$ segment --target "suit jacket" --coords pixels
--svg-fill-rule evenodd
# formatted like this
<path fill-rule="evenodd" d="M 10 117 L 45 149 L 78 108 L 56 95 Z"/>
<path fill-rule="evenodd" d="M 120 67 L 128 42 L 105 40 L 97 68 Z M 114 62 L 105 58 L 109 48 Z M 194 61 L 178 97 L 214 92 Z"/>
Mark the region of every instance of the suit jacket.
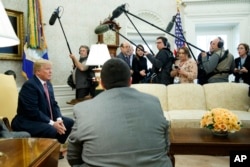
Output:
<path fill-rule="evenodd" d="M 130 64 L 130 58 L 127 60 L 125 55 L 121 52 L 117 55 L 117 58 L 119 58 L 123 60 L 127 63 L 131 70 L 131 68 L 132 68 Z M 128 63 L 128 61 L 129 61 L 129 62 Z"/>
<path fill-rule="evenodd" d="M 86 164 L 82 166 L 94 166 L 111 167 L 124 166 L 163 167 L 173 166 L 167 154 L 169 147 L 168 130 L 169 126 L 168 122 L 163 115 L 163 112 L 158 98 L 138 91 L 132 88 L 126 87 L 122 88 L 114 88 L 103 92 L 99 94 L 92 100 L 85 101 L 74 106 L 74 114 L 76 118 L 73 128 L 68 140 L 68 149 L 67 156 L 69 165 Z"/>
<path fill-rule="evenodd" d="M 25 82 L 21 89 L 19 93 L 17 112 L 17 114 L 13 120 L 12 121 L 12 128 L 15 130 L 19 131 L 23 130 L 28 131 L 33 137 L 33 134 L 37 134 L 40 131 L 42 131 L 47 128 L 44 125 L 52 126 L 50 125 L 49 124 L 51 115 L 50 112 L 49 105 L 43 86 L 40 81 L 36 76 L 33 76 L 32 78 Z M 53 115 L 53 119 L 55 122 L 58 117 L 62 117 L 59 107 L 55 99 L 52 84 L 49 82 L 47 82 L 49 94 L 50 96 L 50 101 Z M 41 123 L 45 123 L 46 124 L 41 124 Z"/>
<path fill-rule="evenodd" d="M 242 66 L 245 67 L 248 71 L 248 73 L 244 73 L 240 74 L 238 73 L 234 73 L 235 78 L 235 82 L 239 82 L 239 79 L 242 78 L 245 84 L 246 83 L 250 85 L 250 56 L 247 56 L 245 62 Z M 235 59 L 235 66 L 237 69 L 240 62 L 241 58 L 239 57 Z"/>

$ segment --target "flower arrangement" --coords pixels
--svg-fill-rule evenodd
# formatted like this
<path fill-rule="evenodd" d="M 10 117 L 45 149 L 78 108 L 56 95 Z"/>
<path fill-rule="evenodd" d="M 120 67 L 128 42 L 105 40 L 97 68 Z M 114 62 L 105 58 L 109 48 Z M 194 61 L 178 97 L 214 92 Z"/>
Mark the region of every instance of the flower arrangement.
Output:
<path fill-rule="evenodd" d="M 210 111 L 206 112 L 203 116 L 200 122 L 200 127 L 203 128 L 207 128 L 213 131 L 218 132 L 228 132 L 233 133 L 240 130 L 242 126 L 242 124 L 241 122 L 235 114 L 228 110 L 223 108 L 215 108 Z"/>

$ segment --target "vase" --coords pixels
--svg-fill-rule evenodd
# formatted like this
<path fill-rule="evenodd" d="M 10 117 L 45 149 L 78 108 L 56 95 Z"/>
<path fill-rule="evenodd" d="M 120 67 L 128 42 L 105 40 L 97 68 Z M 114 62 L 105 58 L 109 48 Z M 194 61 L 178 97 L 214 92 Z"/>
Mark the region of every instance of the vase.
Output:
<path fill-rule="evenodd" d="M 228 135 L 228 131 L 212 131 L 212 133 L 214 136 L 223 137 L 227 137 Z"/>

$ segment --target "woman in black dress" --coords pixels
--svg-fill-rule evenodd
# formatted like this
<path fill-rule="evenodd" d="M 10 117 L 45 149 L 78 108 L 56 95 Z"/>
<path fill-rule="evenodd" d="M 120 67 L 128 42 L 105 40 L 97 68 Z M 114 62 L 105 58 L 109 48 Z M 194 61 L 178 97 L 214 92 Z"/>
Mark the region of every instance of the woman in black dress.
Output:
<path fill-rule="evenodd" d="M 135 58 L 133 60 L 132 67 L 133 73 L 132 78 L 132 82 L 133 84 L 138 83 L 147 83 L 148 70 L 147 65 L 147 60 L 144 56 L 144 48 L 140 43 L 138 46 L 137 44 L 136 51 L 135 49 L 136 54 Z"/>

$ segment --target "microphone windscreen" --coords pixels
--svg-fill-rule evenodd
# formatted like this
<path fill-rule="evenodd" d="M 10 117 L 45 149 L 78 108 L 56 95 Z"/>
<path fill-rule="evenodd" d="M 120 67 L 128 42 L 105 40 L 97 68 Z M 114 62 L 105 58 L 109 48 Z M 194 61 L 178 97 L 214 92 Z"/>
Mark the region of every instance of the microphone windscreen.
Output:
<path fill-rule="evenodd" d="M 112 13 L 112 17 L 110 19 L 111 21 L 116 18 L 120 16 L 123 12 L 125 8 L 125 4 L 122 5 L 117 7 Z"/>
<path fill-rule="evenodd" d="M 58 13 L 55 11 L 54 11 L 49 21 L 50 26 L 51 25 L 55 25 L 54 24 L 58 16 Z"/>
<path fill-rule="evenodd" d="M 110 29 L 108 24 L 105 24 L 97 26 L 95 30 L 95 34 L 102 34 L 106 32 Z"/>
<path fill-rule="evenodd" d="M 174 22 L 171 21 L 171 23 L 170 21 L 166 29 L 166 32 L 170 32 L 172 29 L 174 25 Z"/>

